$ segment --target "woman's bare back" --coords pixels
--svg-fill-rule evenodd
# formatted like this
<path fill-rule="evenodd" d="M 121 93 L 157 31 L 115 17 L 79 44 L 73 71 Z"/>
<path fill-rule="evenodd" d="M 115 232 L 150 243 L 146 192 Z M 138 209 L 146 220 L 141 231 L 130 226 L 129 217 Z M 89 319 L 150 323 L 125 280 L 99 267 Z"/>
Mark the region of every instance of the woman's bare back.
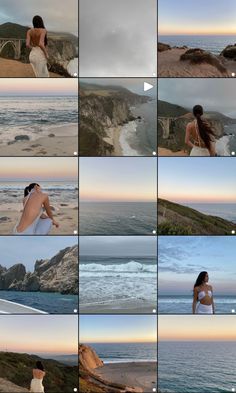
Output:
<path fill-rule="evenodd" d="M 41 211 L 43 204 L 48 197 L 47 194 L 40 192 L 34 192 L 29 196 L 25 197 L 23 201 L 24 208 L 23 211 L 20 221 L 17 227 L 17 231 L 19 232 L 23 232 L 26 228 L 30 226 L 39 215 Z"/>
<path fill-rule="evenodd" d="M 41 370 L 37 369 L 33 369 L 33 377 L 37 379 L 43 379 L 45 375 L 45 372 Z"/>
<path fill-rule="evenodd" d="M 40 46 L 40 45 L 44 39 L 46 33 L 46 29 L 42 28 L 31 28 L 28 33 L 30 37 L 30 40 L 31 46 L 35 47 Z"/>

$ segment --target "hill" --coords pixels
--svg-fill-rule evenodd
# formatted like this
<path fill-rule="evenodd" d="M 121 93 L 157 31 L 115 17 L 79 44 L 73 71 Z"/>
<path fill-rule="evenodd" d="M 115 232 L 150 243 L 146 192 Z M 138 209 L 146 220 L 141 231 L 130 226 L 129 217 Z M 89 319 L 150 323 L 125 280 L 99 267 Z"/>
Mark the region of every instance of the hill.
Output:
<path fill-rule="evenodd" d="M 208 215 L 201 213 L 194 209 L 175 203 L 162 199 L 158 199 L 158 234 L 161 235 L 224 235 L 230 235 L 232 230 L 236 230 L 236 224 L 218 217 Z"/>
<path fill-rule="evenodd" d="M 189 112 L 189 110 L 182 107 L 178 105 L 172 104 L 168 102 L 160 100 L 158 100 L 158 116 L 161 117 L 177 117 L 182 116 Z"/>

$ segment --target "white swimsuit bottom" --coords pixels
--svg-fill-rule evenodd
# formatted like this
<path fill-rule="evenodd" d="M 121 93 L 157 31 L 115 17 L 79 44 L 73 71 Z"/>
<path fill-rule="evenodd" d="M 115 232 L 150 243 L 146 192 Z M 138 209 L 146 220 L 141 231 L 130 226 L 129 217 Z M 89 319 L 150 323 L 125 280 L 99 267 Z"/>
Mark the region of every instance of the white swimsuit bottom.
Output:
<path fill-rule="evenodd" d="M 30 388 L 30 392 L 33 393 L 44 393 L 44 386 L 42 384 L 42 380 L 40 379 L 35 378 L 33 379 L 32 379 Z"/>
<path fill-rule="evenodd" d="M 199 314 L 213 314 L 213 309 L 212 305 L 206 305 L 200 303 L 200 301 L 197 305 L 196 309 L 196 313 Z"/>

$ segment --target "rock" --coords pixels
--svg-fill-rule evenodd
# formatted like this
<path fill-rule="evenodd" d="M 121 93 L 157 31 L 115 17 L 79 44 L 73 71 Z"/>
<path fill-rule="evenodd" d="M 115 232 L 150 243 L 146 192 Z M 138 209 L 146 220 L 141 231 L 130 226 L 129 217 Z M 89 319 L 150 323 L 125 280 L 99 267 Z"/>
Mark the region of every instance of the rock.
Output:
<path fill-rule="evenodd" d="M 0 283 L 0 289 L 5 289 L 5 290 L 9 289 L 9 288 L 13 282 L 16 282 L 21 281 L 24 279 L 26 272 L 25 266 L 22 264 L 15 264 L 15 265 L 8 269 L 5 273 L 1 274 Z"/>
<path fill-rule="evenodd" d="M 98 356 L 96 353 L 90 346 L 81 344 L 80 346 L 79 344 L 79 364 L 83 366 L 84 368 L 89 370 L 91 369 L 95 369 L 99 367 L 103 366 L 104 363 L 103 362 Z"/>
<path fill-rule="evenodd" d="M 5 393 L 13 393 L 11 392 L 18 393 L 29 393 L 29 390 L 25 388 L 18 386 L 11 382 L 5 379 L 1 378 L 0 379 L 0 392 Z"/>
<path fill-rule="evenodd" d="M 195 49 L 190 49 L 180 56 L 180 61 L 190 61 L 191 64 L 201 64 L 206 63 L 211 65 L 218 69 L 221 73 L 226 73 L 227 75 L 227 70 L 223 65 L 219 59 L 214 55 L 209 52 L 203 50 L 198 48 L 193 48 Z"/>
<path fill-rule="evenodd" d="M 47 136 L 49 137 L 55 137 L 55 134 L 52 133 Z"/>
<path fill-rule="evenodd" d="M 158 44 L 158 52 L 161 52 L 166 51 L 171 49 L 171 46 L 167 44 L 159 43 Z"/>
<path fill-rule="evenodd" d="M 15 141 L 23 141 L 28 140 L 26 141 L 30 140 L 29 136 L 27 135 L 18 135 L 15 137 Z"/>
<path fill-rule="evenodd" d="M 59 205 L 63 207 L 64 206 L 68 206 L 68 204 L 62 203 Z"/>
<path fill-rule="evenodd" d="M 21 290 L 24 291 L 35 292 L 39 291 L 40 287 L 39 277 L 34 273 L 27 273 L 25 276 L 23 283 L 22 281 L 22 286 Z"/>
<path fill-rule="evenodd" d="M 236 60 L 236 44 L 232 45 L 228 45 L 220 54 L 220 56 L 222 56 L 229 59 Z"/>
<path fill-rule="evenodd" d="M 1 218 L 0 216 L 0 223 L 3 222 L 11 221 L 11 219 L 10 218 L 6 216 L 2 216 Z"/>

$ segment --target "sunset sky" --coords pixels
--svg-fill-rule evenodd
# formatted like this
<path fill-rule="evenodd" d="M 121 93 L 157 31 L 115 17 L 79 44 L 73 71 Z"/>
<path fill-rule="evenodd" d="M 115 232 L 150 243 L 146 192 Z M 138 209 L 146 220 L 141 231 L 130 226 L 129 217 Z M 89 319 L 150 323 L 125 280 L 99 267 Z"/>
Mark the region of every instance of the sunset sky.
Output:
<path fill-rule="evenodd" d="M 9 351 L 22 353 L 35 354 L 51 353 L 54 354 L 76 354 L 78 351 L 78 318 L 74 315 L 32 315 L 8 315 L 6 316 L 0 316 L 1 335 L 0 336 L 0 351 Z"/>
<path fill-rule="evenodd" d="M 202 35 L 231 35 L 236 34 L 236 26 L 235 22 L 236 18 L 236 4 L 235 0 L 198 0 L 197 2 L 194 0 L 158 0 L 158 25 L 159 35 Z"/>
<path fill-rule="evenodd" d="M 131 201 L 155 202 L 157 197 L 156 193 L 157 171 L 157 163 L 155 158 L 131 157 L 133 158 L 122 157 L 122 159 L 108 157 L 110 158 L 80 158 L 80 200 L 89 202 L 116 201 Z"/>
<path fill-rule="evenodd" d="M 236 203 L 236 162 L 234 158 L 226 157 L 213 159 L 210 157 L 198 158 L 193 156 L 190 160 L 187 158 L 165 158 L 163 157 L 158 159 L 158 197 L 179 203 Z"/>
<path fill-rule="evenodd" d="M 31 79 L 16 78 L 12 79 L 8 78 L 0 78 L 0 97 L 17 96 L 76 96 L 78 93 L 78 82 L 76 79 L 70 78 L 65 79 L 61 78 L 53 78 L 46 81 L 45 79 L 29 78 Z M 1 101 L 0 103 L 0 110 L 1 108 Z"/>
<path fill-rule="evenodd" d="M 80 321 L 79 325 L 80 343 L 114 343 L 137 342 L 156 342 L 157 338 L 157 324 L 156 317 L 152 315 L 110 315 L 80 315 L 79 319 Z"/>
<path fill-rule="evenodd" d="M 218 236 L 173 236 L 171 237 L 159 236 L 158 241 L 158 285 L 159 295 L 187 295 L 191 300 L 193 287 L 198 275 L 202 271 L 207 271 L 209 275 L 209 284 L 213 286 L 215 296 L 220 295 L 236 295 L 236 266 L 235 262 L 236 248 L 236 237 Z"/>
<path fill-rule="evenodd" d="M 77 181 L 78 171 L 78 159 L 73 157 L 0 157 L 0 181 L 25 181 L 29 182 L 50 181 Z"/>
<path fill-rule="evenodd" d="M 213 317 L 210 315 L 197 315 L 165 316 L 161 315 L 158 319 L 158 333 L 159 341 L 236 341 L 236 319 L 234 315 L 230 316 L 216 315 Z"/>

